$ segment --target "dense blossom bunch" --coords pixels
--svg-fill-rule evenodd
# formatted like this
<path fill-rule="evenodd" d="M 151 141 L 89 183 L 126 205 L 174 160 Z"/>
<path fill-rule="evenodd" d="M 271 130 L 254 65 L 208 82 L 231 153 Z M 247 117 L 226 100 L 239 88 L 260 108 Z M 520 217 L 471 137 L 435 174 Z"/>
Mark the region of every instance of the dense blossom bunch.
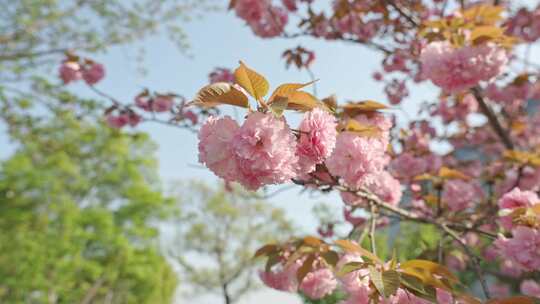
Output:
<path fill-rule="evenodd" d="M 80 63 L 78 57 L 70 57 L 65 60 L 60 66 L 59 71 L 59 75 L 63 82 L 66 84 L 82 79 L 89 85 L 93 85 L 103 79 L 105 75 L 105 67 L 101 64 L 87 59 Z"/>
<path fill-rule="evenodd" d="M 540 269 L 540 224 L 540 213 L 534 212 L 534 208 L 540 206 L 540 200 L 535 192 L 525 191 L 516 188 L 504 195 L 499 201 L 499 206 L 503 212 L 507 211 L 511 213 L 500 218 L 501 226 L 512 232 L 512 237 L 501 237 L 494 243 L 500 252 L 505 258 L 509 258 L 519 269 L 526 271 L 532 271 Z M 523 212 L 518 211 L 523 210 Z"/>
<path fill-rule="evenodd" d="M 237 0 L 234 7 L 237 16 L 246 21 L 247 23 L 252 29 L 255 34 L 263 38 L 268 38 L 277 36 L 281 34 L 288 21 L 288 15 L 287 10 L 293 10 L 295 6 L 294 1 L 289 1 L 283 2 L 287 9 L 273 5 L 272 5 L 271 0 Z"/>
<path fill-rule="evenodd" d="M 279 184 L 302 175 L 309 173 L 315 169 L 315 165 L 322 163 L 333 151 L 336 140 L 336 127 L 335 118 L 326 111 L 317 108 L 306 114 L 300 125 L 300 135 L 297 139 L 290 129 L 284 117 L 279 118 L 270 113 L 256 112 L 249 114 L 242 126 L 234 129 L 230 118 L 217 119 L 212 117 L 204 124 L 199 136 L 200 142 L 199 147 L 200 161 L 208 166 L 217 175 L 229 181 L 237 181 L 249 189 L 256 189 L 264 185 L 273 184 Z M 230 164 L 224 167 L 211 165 L 215 162 L 213 152 L 217 153 L 218 162 L 226 161 Z M 229 125 L 225 132 L 215 121 L 226 120 Z M 218 137 L 209 137 L 208 134 L 214 134 Z"/>
<path fill-rule="evenodd" d="M 503 70 L 508 60 L 508 56 L 505 50 L 493 44 L 486 44 L 478 46 L 464 46 L 460 48 L 453 47 L 449 42 L 443 41 L 436 41 L 428 44 L 422 51 L 420 57 L 420 61 L 422 65 L 422 71 L 425 77 L 431 80 L 434 84 L 451 93 L 458 92 L 476 86 L 482 81 L 489 81 L 500 74 Z"/>
<path fill-rule="evenodd" d="M 521 8 L 513 17 L 508 19 L 507 26 L 507 32 L 512 35 L 529 42 L 533 42 L 540 38 L 540 5 L 533 10 L 529 10 L 526 8 Z"/>

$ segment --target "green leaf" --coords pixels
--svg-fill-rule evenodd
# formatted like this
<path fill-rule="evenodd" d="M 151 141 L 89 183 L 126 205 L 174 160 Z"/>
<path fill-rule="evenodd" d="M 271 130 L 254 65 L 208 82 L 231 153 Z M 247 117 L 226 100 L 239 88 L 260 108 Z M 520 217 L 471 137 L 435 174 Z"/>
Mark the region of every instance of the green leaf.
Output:
<path fill-rule="evenodd" d="M 280 117 L 282 116 L 285 109 L 287 108 L 288 104 L 288 99 L 287 97 L 277 96 L 271 104 L 270 103 L 270 108 L 272 112 L 276 117 Z"/>
<path fill-rule="evenodd" d="M 279 255 L 275 254 L 273 254 L 269 256 L 267 262 L 265 266 L 265 271 L 267 272 L 271 271 L 271 269 L 272 267 L 280 262 L 280 258 Z"/>
<path fill-rule="evenodd" d="M 424 288 L 424 285 L 422 281 L 418 278 L 414 276 L 405 273 L 401 273 L 401 282 L 407 289 L 416 291 L 423 294 L 427 294 Z"/>
<path fill-rule="evenodd" d="M 342 276 L 354 271 L 365 268 L 369 265 L 368 263 L 360 262 L 349 262 L 351 263 L 346 263 L 338 272 L 338 276 Z"/>
<path fill-rule="evenodd" d="M 339 258 L 338 254 L 334 251 L 328 251 L 321 254 L 321 255 L 326 262 L 330 265 L 334 267 L 336 266 L 339 260 Z"/>
<path fill-rule="evenodd" d="M 382 271 L 382 277 L 384 289 L 384 294 L 387 298 L 388 297 L 395 294 L 400 285 L 400 275 L 397 271 L 393 270 Z"/>

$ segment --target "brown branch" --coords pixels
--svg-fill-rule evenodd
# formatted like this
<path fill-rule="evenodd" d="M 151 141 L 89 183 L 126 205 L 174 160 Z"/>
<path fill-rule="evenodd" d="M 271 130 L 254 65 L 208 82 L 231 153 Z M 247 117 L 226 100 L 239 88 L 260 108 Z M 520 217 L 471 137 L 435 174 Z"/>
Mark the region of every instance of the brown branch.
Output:
<path fill-rule="evenodd" d="M 514 146 L 507 131 L 504 129 L 493 110 L 487 103 L 483 96 L 479 87 L 475 87 L 471 89 L 471 90 L 478 103 L 483 114 L 487 117 L 488 121 L 495 132 L 499 136 L 506 148 L 512 150 Z"/>

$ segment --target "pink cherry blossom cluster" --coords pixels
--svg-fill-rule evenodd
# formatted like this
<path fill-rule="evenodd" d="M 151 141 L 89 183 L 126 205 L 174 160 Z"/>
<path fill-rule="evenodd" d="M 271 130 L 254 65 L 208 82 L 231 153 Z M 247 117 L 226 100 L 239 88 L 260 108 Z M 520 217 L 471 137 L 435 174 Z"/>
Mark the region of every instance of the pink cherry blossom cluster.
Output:
<path fill-rule="evenodd" d="M 514 36 L 518 37 L 523 40 L 529 42 L 534 42 L 540 38 L 540 5 L 533 10 L 529 10 L 526 8 L 522 8 L 512 17 L 507 21 L 507 33 Z"/>
<path fill-rule="evenodd" d="M 230 83 L 234 83 L 235 80 L 233 72 L 230 69 L 226 68 L 215 68 L 209 75 L 209 82 L 212 83 L 223 82 Z"/>
<path fill-rule="evenodd" d="M 350 189 L 365 189 L 369 190 L 390 204 L 397 205 L 401 199 L 401 185 L 386 169 L 390 159 L 386 152 L 390 140 L 389 132 L 392 126 L 390 119 L 379 113 L 374 113 L 370 114 L 360 114 L 354 117 L 354 120 L 367 127 L 374 128 L 378 133 L 374 136 L 359 136 L 353 131 L 349 131 L 341 132 L 338 136 L 335 150 L 325 163 L 329 173 L 336 177 L 340 177 L 345 185 Z M 355 206 L 362 205 L 366 201 L 350 192 L 342 192 L 341 195 L 345 203 L 351 206 Z"/>
<path fill-rule="evenodd" d="M 158 113 L 163 112 L 167 112 L 171 110 L 174 104 L 174 96 L 170 95 L 166 95 L 156 94 L 153 96 L 148 93 L 150 92 L 145 91 L 135 97 L 135 105 L 141 109 L 148 112 L 156 112 Z"/>
<path fill-rule="evenodd" d="M 248 189 L 255 190 L 264 185 L 283 183 L 287 181 L 310 173 L 330 155 L 334 149 L 337 135 L 335 117 L 319 107 L 305 114 L 298 131 L 298 137 L 293 134 L 284 117 L 277 117 L 271 113 L 252 112 L 248 115 L 242 126 L 228 116 L 222 118 L 210 117 L 202 127 L 199 134 L 199 161 L 205 165 L 218 176 L 228 181 L 234 181 L 238 182 Z"/>
<path fill-rule="evenodd" d="M 512 233 L 512 237 L 501 237 L 495 241 L 495 245 L 503 257 L 513 262 L 517 268 L 523 271 L 534 271 L 540 269 L 540 229 L 536 226 L 530 226 L 516 221 L 512 215 L 501 216 L 500 221 L 501 226 Z M 534 192 L 528 191 L 522 191 L 518 188 L 515 189 L 501 197 L 499 201 L 499 206 L 502 211 L 512 211 L 517 208 L 529 208 L 534 206 L 540 204 L 540 199 Z M 540 215 L 532 213 L 533 222 L 540 222 Z"/>
<path fill-rule="evenodd" d="M 269 38 L 279 36 L 283 31 L 288 21 L 288 10 L 293 10 L 297 7 L 295 1 L 284 1 L 283 3 L 285 7 L 282 7 L 273 5 L 271 0 L 237 0 L 235 2 L 234 9 L 238 17 L 246 21 L 256 35 L 263 38 Z"/>
<path fill-rule="evenodd" d="M 489 43 L 478 46 L 464 46 L 460 48 L 454 48 L 448 41 L 437 41 L 427 44 L 422 50 L 420 56 L 420 61 L 422 65 L 422 73 L 427 78 L 447 92 L 454 93 L 462 91 L 473 87 L 477 85 L 482 81 L 489 81 L 500 74 L 508 61 L 508 56 L 505 50 L 493 44 Z"/>
<path fill-rule="evenodd" d="M 348 253 L 342 254 L 334 270 L 326 267 L 321 258 L 314 259 L 312 270 L 306 274 L 299 284 L 297 277 L 297 272 L 304 262 L 303 258 L 293 262 L 287 261 L 288 255 L 284 255 L 281 262 L 268 271 L 260 271 L 259 276 L 265 285 L 274 289 L 287 292 L 300 292 L 312 300 L 316 300 L 321 299 L 331 294 L 338 289 L 343 291 L 347 294 L 347 298 L 339 303 L 342 304 L 369 304 L 376 291 L 370 283 L 370 271 L 366 268 L 356 270 L 343 275 L 336 275 L 346 264 L 353 262 L 364 262 L 360 256 L 355 254 Z M 410 292 L 400 287 L 395 294 L 386 299 L 379 297 L 379 303 L 396 304 L 428 304 L 432 302 L 417 297 Z M 437 289 L 437 300 L 439 304 L 449 304 L 454 303 L 454 299 L 450 293 L 441 289 Z M 535 292 L 534 286 L 526 286 L 531 292 Z"/>
<path fill-rule="evenodd" d="M 83 79 L 87 84 L 91 85 L 95 84 L 105 77 L 105 69 L 103 65 L 88 59 L 78 60 L 78 56 L 73 58 L 68 58 L 62 62 L 59 68 L 59 76 L 62 80 L 64 84 L 66 84 L 77 81 Z"/>

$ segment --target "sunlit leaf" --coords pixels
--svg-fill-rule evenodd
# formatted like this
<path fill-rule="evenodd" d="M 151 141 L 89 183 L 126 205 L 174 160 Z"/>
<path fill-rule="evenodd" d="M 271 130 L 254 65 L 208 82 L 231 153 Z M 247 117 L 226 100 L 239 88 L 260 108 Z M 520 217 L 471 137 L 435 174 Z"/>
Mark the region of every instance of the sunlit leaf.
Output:
<path fill-rule="evenodd" d="M 471 33 L 470 40 L 474 42 L 472 43 L 476 45 L 486 42 L 486 41 L 495 40 L 499 38 L 504 35 L 503 29 L 500 28 L 495 26 L 477 26 L 479 27 L 475 27 Z"/>
<path fill-rule="evenodd" d="M 365 100 L 367 101 L 354 102 L 350 102 L 342 106 L 344 112 L 351 117 L 353 117 L 361 113 L 368 113 L 386 109 L 389 107 L 381 103 L 371 100 Z"/>
<path fill-rule="evenodd" d="M 252 96 L 257 100 L 261 100 L 268 92 L 269 88 L 269 84 L 267 80 L 261 75 L 255 71 L 246 66 L 241 60 L 240 65 L 234 72 L 235 79 L 236 83 L 242 87 Z"/>
<path fill-rule="evenodd" d="M 338 271 L 338 275 L 341 276 L 342 276 L 354 271 L 365 268 L 369 265 L 368 264 L 363 262 L 350 262 L 341 267 L 342 268 Z"/>
<path fill-rule="evenodd" d="M 339 260 L 339 255 L 334 251 L 328 251 L 321 254 L 321 255 L 326 262 L 330 265 L 334 267 L 336 266 Z"/>
<path fill-rule="evenodd" d="M 321 240 L 318 238 L 312 236 L 308 236 L 303 239 L 304 244 L 315 247 L 321 246 L 319 245 L 323 244 L 322 240 Z"/>
<path fill-rule="evenodd" d="M 317 107 L 321 107 L 321 102 L 317 98 L 311 94 L 307 92 L 300 91 L 296 91 L 289 94 L 288 99 L 289 103 L 288 105 L 288 109 L 302 111 L 309 111 Z"/>
<path fill-rule="evenodd" d="M 231 84 L 222 82 L 211 84 L 204 87 L 199 91 L 194 99 L 191 104 L 204 107 L 213 107 L 222 104 L 226 104 L 238 106 L 247 108 L 249 105 L 247 96 L 241 91 L 236 88 Z"/>
<path fill-rule="evenodd" d="M 285 109 L 287 108 L 288 104 L 288 98 L 286 97 L 281 96 L 277 96 L 269 106 L 270 106 L 270 110 L 278 117 L 282 116 Z"/>
<path fill-rule="evenodd" d="M 257 258 L 257 257 L 269 255 L 269 254 L 274 253 L 278 250 L 278 246 L 273 244 L 267 244 L 258 249 L 255 254 L 254 257 Z"/>
<path fill-rule="evenodd" d="M 343 131 L 347 131 L 354 132 L 361 136 L 370 137 L 376 137 L 380 136 L 382 131 L 376 126 L 368 125 L 363 124 L 353 119 L 349 119 L 346 123 L 344 127 L 342 129 Z"/>
<path fill-rule="evenodd" d="M 313 263 L 315 259 L 315 255 L 309 255 L 303 263 L 302 265 L 297 271 L 296 275 L 298 284 L 301 284 L 306 275 L 311 271 L 313 267 Z"/>
<path fill-rule="evenodd" d="M 299 90 L 300 89 L 309 85 L 313 84 L 315 81 L 310 81 L 312 82 L 304 83 L 286 83 L 281 85 L 277 87 L 271 95 L 271 96 L 268 103 L 271 104 L 277 96 L 287 97 L 292 93 Z"/>
<path fill-rule="evenodd" d="M 369 251 L 356 244 L 351 241 L 347 240 L 336 240 L 335 243 L 340 247 L 347 252 L 354 253 L 358 253 L 374 262 L 375 262 L 379 264 L 383 264 L 383 262 L 375 255 Z"/>
<path fill-rule="evenodd" d="M 438 176 L 444 179 L 455 179 L 470 180 L 470 177 L 461 172 L 457 170 L 452 169 L 445 167 L 441 167 L 438 173 Z"/>

